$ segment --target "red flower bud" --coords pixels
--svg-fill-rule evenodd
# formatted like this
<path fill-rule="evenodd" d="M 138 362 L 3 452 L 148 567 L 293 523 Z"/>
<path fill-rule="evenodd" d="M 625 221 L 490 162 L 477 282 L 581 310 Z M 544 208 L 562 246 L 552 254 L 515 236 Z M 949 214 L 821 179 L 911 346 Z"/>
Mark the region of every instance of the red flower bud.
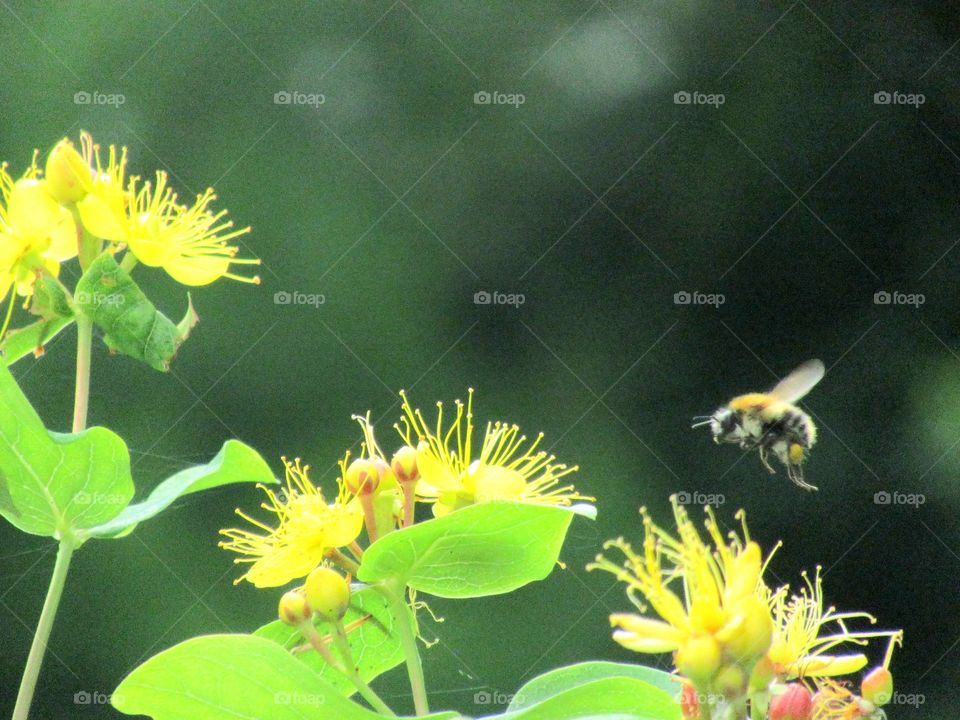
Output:
<path fill-rule="evenodd" d="M 811 695 L 808 689 L 802 685 L 794 683 L 787 686 L 785 692 L 773 698 L 770 705 L 769 716 L 770 720 L 808 720 L 812 717 L 813 703 Z"/>

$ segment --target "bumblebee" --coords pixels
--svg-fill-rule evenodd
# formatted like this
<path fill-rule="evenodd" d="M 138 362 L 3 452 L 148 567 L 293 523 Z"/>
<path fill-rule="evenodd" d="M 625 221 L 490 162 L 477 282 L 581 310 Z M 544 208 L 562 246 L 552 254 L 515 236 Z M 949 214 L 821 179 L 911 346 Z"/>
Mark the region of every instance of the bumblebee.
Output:
<path fill-rule="evenodd" d="M 709 425 L 715 443 L 734 443 L 747 450 L 757 449 L 762 463 L 772 475 L 776 472 L 769 459 L 770 454 L 774 455 L 786 469 L 788 477 L 801 488 L 812 491 L 818 488 L 804 481 L 802 464 L 817 438 L 817 428 L 809 415 L 794 404 L 811 390 L 823 377 L 825 370 L 822 361 L 814 359 L 803 363 L 766 393 L 751 393 L 735 397 L 725 406 L 718 409 L 711 415 L 695 417 L 693 428 Z"/>

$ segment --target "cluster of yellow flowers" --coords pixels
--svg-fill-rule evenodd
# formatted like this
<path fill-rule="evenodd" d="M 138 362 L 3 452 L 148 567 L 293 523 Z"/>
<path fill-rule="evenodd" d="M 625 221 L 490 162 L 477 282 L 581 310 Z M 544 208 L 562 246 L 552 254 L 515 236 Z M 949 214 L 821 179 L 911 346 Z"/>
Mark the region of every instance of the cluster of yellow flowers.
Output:
<path fill-rule="evenodd" d="M 67 137 L 59 142 L 48 155 L 43 170 L 38 164 L 39 153 L 35 152 L 29 168 L 17 179 L 10 175 L 7 164 L 0 165 L 0 300 L 13 291 L 7 315 L 8 324 L 15 296 L 30 297 L 38 279 L 44 275 L 58 277 L 61 264 L 78 256 L 85 237 L 97 242 L 95 253 L 128 250 L 135 260 L 152 267 L 161 267 L 177 281 L 190 286 L 206 285 L 222 277 L 257 283 L 259 278 L 236 275 L 229 270 L 234 264 L 258 264 L 260 260 L 236 258 L 238 249 L 227 242 L 250 231 L 249 227 L 234 229 L 222 210 L 216 213 L 209 207 L 216 197 L 209 188 L 190 206 L 179 203 L 176 193 L 169 187 L 166 172 L 157 171 L 155 184 L 140 181 L 138 176 L 127 176 L 127 150 L 110 145 L 105 159 L 89 133 L 81 132 L 79 151 Z"/>
<path fill-rule="evenodd" d="M 710 718 L 710 705 L 745 706 L 750 702 L 754 716 L 780 720 L 821 720 L 880 717 L 879 707 L 890 699 L 892 684 L 888 668 L 894 646 L 901 641 L 902 631 L 852 631 L 847 622 L 859 619 L 876 622 L 867 612 L 840 612 L 824 604 L 819 568 L 813 580 L 804 575 L 804 587 L 796 594 L 787 584 L 771 590 L 762 578 L 773 552 L 764 559 L 759 546 L 751 539 L 741 510 L 742 536 L 732 532 L 725 538 L 711 509 L 707 508 L 707 543 L 676 498 L 672 498 L 677 535 L 660 527 L 642 510 L 645 533 L 642 552 L 637 552 L 622 538 L 607 543 L 604 549 L 617 548 L 626 559 L 618 563 L 601 554 L 589 568 L 609 571 L 626 584 L 628 596 L 642 613 L 650 606 L 660 619 L 634 613 L 616 613 L 610 616 L 614 640 L 631 650 L 647 653 L 673 652 L 675 667 L 685 681 L 682 703 L 686 719 Z M 858 696 L 835 678 L 859 672 L 870 662 L 863 652 L 833 652 L 882 638 L 888 642 L 884 663 L 865 678 Z"/>
<path fill-rule="evenodd" d="M 349 451 L 340 462 L 336 499 L 329 503 L 308 475 L 308 466 L 284 460 L 287 475 L 281 492 L 262 487 L 269 500 L 261 506 L 275 516 L 275 526 L 265 524 L 238 510 L 238 514 L 257 529 L 225 529 L 221 533 L 229 539 L 220 545 L 241 555 L 235 562 L 251 564 L 237 582 L 245 579 L 259 587 L 277 587 L 306 576 L 327 559 L 351 571 L 364 552 L 357 540 L 365 528 L 369 543 L 395 529 L 413 524 L 415 502 L 429 503 L 437 518 L 472 504 L 501 501 L 563 506 L 594 499 L 578 493 L 572 485 L 559 486 L 560 478 L 578 469 L 558 463 L 553 455 L 539 449 L 542 435 L 529 444 L 516 425 L 495 422 L 487 423 L 478 457 L 474 457 L 474 432 L 471 389 L 467 404 L 457 401 L 454 422 L 445 428 L 441 402 L 434 425 L 429 425 L 402 392 L 404 417 L 395 427 L 404 443 L 388 460 L 375 437 L 370 416 L 356 416 L 364 436 L 360 456 L 351 461 Z"/>

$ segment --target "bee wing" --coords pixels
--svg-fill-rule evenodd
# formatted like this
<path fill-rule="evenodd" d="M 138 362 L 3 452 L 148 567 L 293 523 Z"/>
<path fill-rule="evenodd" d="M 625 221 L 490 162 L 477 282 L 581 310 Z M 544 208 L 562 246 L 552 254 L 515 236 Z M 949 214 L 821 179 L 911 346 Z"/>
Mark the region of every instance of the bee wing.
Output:
<path fill-rule="evenodd" d="M 768 393 L 781 401 L 792 403 L 802 398 L 821 380 L 825 373 L 824 364 L 817 358 L 803 363 L 782 380 Z"/>

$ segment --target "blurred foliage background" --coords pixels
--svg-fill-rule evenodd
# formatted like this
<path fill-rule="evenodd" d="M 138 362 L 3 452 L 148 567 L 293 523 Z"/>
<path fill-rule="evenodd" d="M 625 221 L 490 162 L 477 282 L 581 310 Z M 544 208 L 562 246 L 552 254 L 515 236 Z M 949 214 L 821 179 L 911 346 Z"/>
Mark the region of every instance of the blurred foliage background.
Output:
<path fill-rule="evenodd" d="M 610 642 L 606 614 L 628 606 L 621 589 L 582 569 L 606 537 L 639 535 L 638 506 L 665 520 L 671 492 L 722 493 L 722 519 L 746 507 L 752 532 L 767 548 L 784 539 L 771 570 L 786 581 L 822 563 L 829 603 L 870 612 L 907 635 L 894 667 L 899 692 L 924 694 L 925 705 L 891 707 L 890 718 L 948 716 L 958 703 L 959 617 L 960 311 L 959 21 L 951 3 L 560 0 L 544 2 L 405 0 L 290 2 L 27 2 L 1 2 L 0 154 L 16 171 L 63 136 L 90 129 L 101 144 L 128 145 L 133 173 L 167 168 L 185 198 L 212 184 L 236 221 L 254 228 L 244 245 L 264 261 L 260 288 L 225 281 L 193 293 L 203 321 L 166 376 L 97 348 L 90 422 L 118 430 L 132 448 L 139 496 L 173 471 L 213 455 L 227 436 L 243 438 L 280 468 L 279 455 L 300 456 L 331 482 L 336 459 L 360 438 L 350 414 L 371 410 L 390 446 L 400 387 L 425 408 L 477 388 L 477 416 L 515 420 L 568 462 L 581 464 L 577 485 L 600 499 L 598 522 L 577 521 L 564 552 L 567 568 L 513 595 L 463 603 L 429 602 L 444 623 L 425 620 L 427 676 L 437 704 L 477 715 L 496 710 L 473 701 L 478 690 L 507 695 L 535 673 L 588 658 L 637 659 Z M 274 616 L 277 593 L 233 586 L 232 558 L 216 547 L 217 529 L 234 524 L 233 507 L 260 503 L 255 489 L 225 489 L 190 498 L 123 541 L 91 543 L 76 557 L 35 701 L 35 718 L 115 717 L 110 707 L 74 705 L 74 692 L 108 693 L 137 662 L 197 633 L 251 630 Z M 829 373 L 805 404 L 821 424 L 821 439 L 806 470 L 821 492 L 808 495 L 688 423 L 740 391 L 763 389 L 808 357 L 823 357 Z M 9 712 L 53 562 L 52 544 L 2 527 L 0 712 Z M 15 371 L 50 428 L 67 429 L 71 412 L 73 333 Z M 161 272 L 140 269 L 139 281 L 168 315 L 180 317 L 186 295 Z M 524 294 L 521 307 L 474 304 L 479 291 Z M 923 294 L 923 306 L 875 304 L 877 291 Z M 322 306 L 275 304 L 275 292 L 323 294 Z M 876 504 L 881 491 L 923 494 L 923 506 Z M 923 105 L 876 104 L 875 92 L 924 94 Z M 676 92 L 723 93 L 723 105 L 675 103 Z M 682 291 L 723 294 L 721 306 L 675 303 Z M 522 105 L 474 103 L 483 91 L 524 95 Z M 76 93 L 123 94 L 123 105 L 75 102 Z M 399 670 L 380 680 L 386 696 L 403 696 L 406 681 Z M 281 92 L 322 95 L 324 102 L 277 104 Z"/>

